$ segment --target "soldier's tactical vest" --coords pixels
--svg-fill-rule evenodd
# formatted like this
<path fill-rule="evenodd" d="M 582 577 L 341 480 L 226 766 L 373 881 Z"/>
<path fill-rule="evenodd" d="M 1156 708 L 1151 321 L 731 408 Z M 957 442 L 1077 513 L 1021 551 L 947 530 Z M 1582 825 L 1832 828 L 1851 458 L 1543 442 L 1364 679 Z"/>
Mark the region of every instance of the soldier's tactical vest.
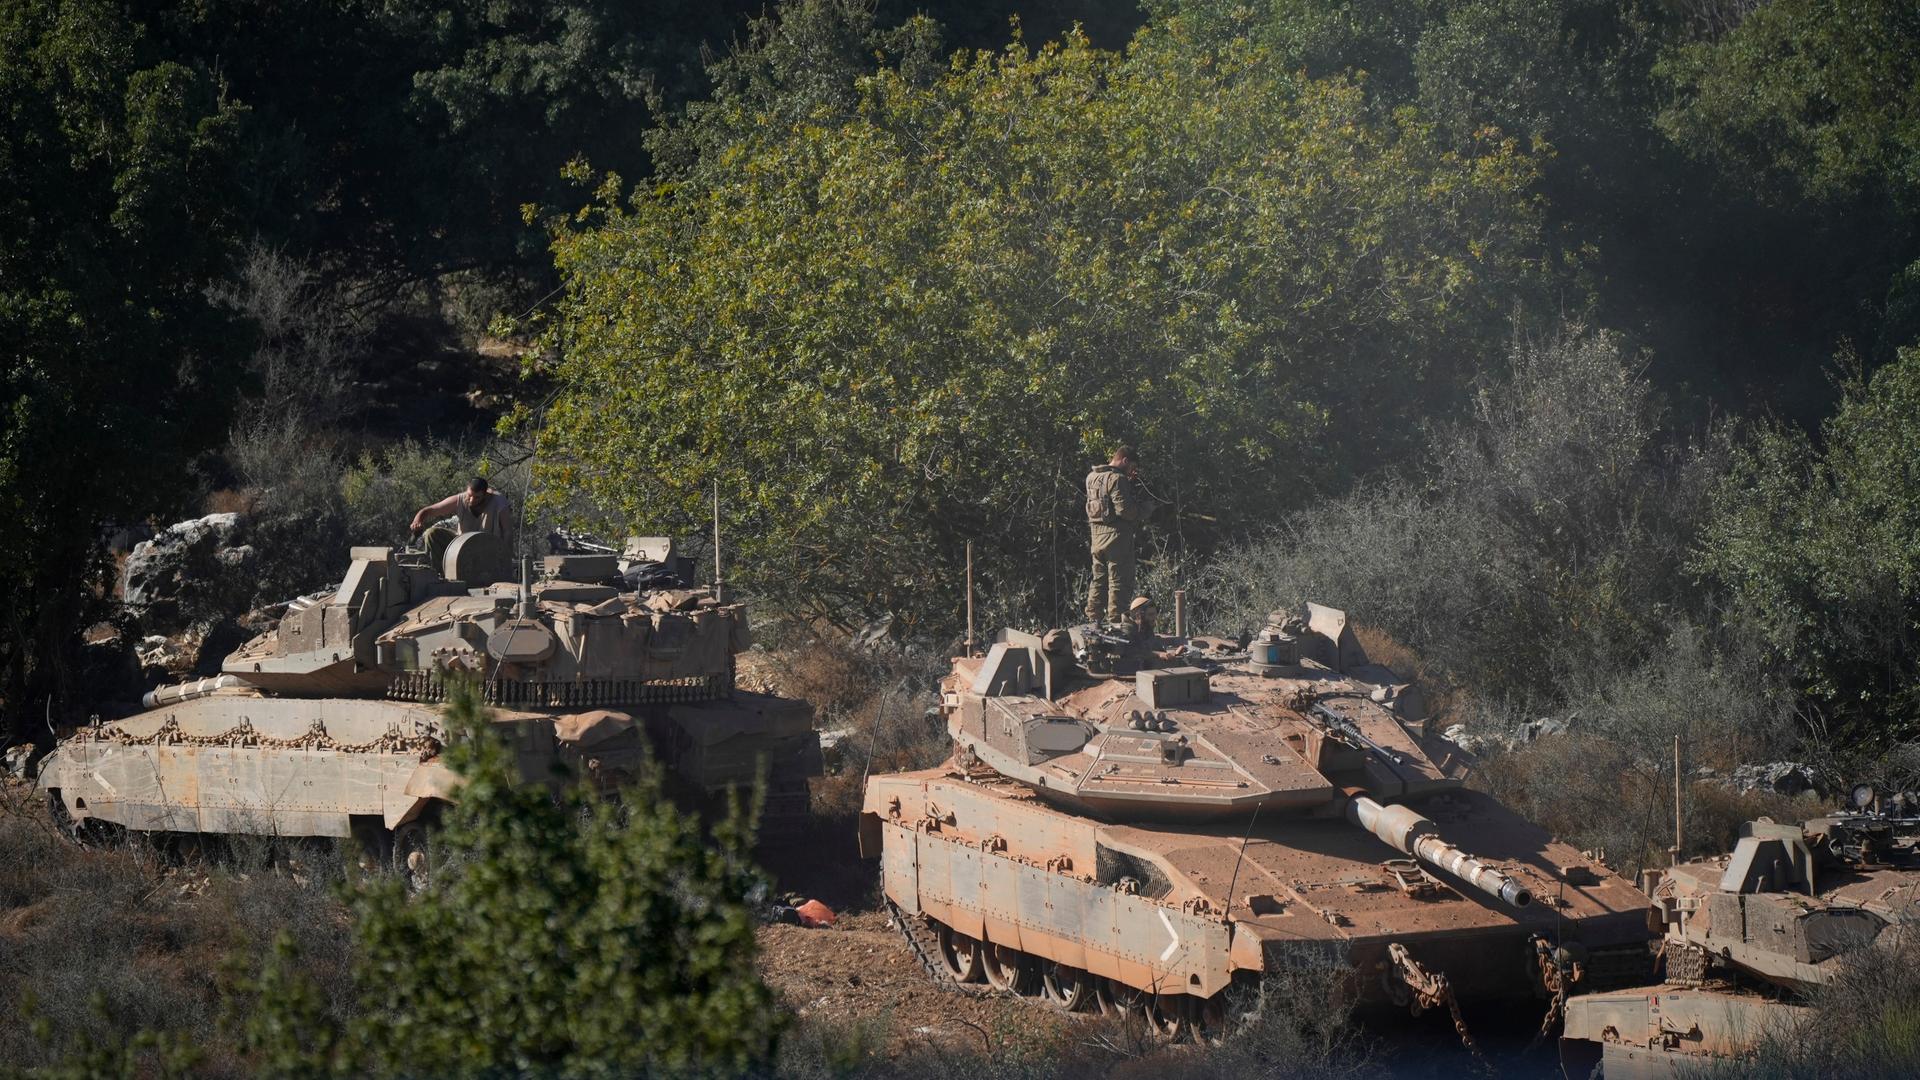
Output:
<path fill-rule="evenodd" d="M 1114 502 L 1114 492 L 1123 475 L 1111 466 L 1099 466 L 1089 473 L 1086 480 L 1086 510 L 1089 523 L 1103 525 L 1120 525 L 1123 521 Z"/>

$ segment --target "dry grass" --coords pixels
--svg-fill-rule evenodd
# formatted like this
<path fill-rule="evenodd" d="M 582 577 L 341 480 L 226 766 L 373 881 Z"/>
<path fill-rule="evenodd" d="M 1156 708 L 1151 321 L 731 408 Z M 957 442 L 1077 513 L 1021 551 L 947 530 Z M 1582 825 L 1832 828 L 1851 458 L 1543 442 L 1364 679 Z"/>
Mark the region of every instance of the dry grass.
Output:
<path fill-rule="evenodd" d="M 196 1074 L 247 1076 L 224 1020 L 222 992 L 236 963 L 251 970 L 280 931 L 294 933 L 311 973 L 338 1008 L 350 997 L 345 917 L 329 886 L 339 873 L 328 849 L 265 844 L 211 859 L 190 848 L 168 849 L 125 837 L 82 848 L 58 833 L 25 785 L 0 787 L 0 1011 L 24 1021 L 0 1025 L 0 1061 L 21 1069 L 47 1068 L 68 1061 L 84 1049 L 128 1046 L 141 1031 L 181 1038 L 197 1052 Z"/>
<path fill-rule="evenodd" d="M 843 635 L 825 632 L 768 653 L 764 667 L 773 690 L 814 704 L 819 728 L 839 732 L 840 741 L 828 761 L 828 774 L 813 782 L 813 808 L 817 816 L 828 821 L 844 820 L 857 813 L 868 774 L 927 768 L 945 760 L 951 745 L 942 722 L 928 712 L 937 702 L 937 681 L 948 669 L 948 661 L 928 649 L 902 647 L 888 642 L 868 649 L 855 646 Z"/>
<path fill-rule="evenodd" d="M 1485 760 L 1475 783 L 1561 839 L 1603 855 L 1610 866 L 1630 875 L 1645 866 L 1665 864 L 1673 833 L 1673 783 L 1671 770 L 1643 760 L 1626 746 L 1599 736 L 1578 733 L 1547 736 Z M 1798 821 L 1823 812 L 1822 802 L 1811 794 L 1789 797 L 1762 791 L 1738 793 L 1717 784 L 1690 781 L 1685 790 L 1685 835 L 1688 857 L 1731 850 L 1741 824 L 1764 815 L 1780 821 Z"/>
<path fill-rule="evenodd" d="M 203 509 L 206 514 L 230 513 L 251 514 L 259 503 L 258 492 L 248 489 L 223 488 L 210 493 L 205 499 Z"/>
<path fill-rule="evenodd" d="M 1065 1026 L 1044 1027 L 1017 1022 L 1018 1008 L 1043 1008 L 1033 1003 L 1014 1007 L 1001 1022 L 972 1025 L 972 1036 L 961 1040 L 898 1031 L 895 1019 L 887 1015 L 803 1017 L 783 1037 L 774 1075 L 801 1080 L 1083 1080 L 1190 1080 L 1226 1076 L 1343 1080 L 1382 1075 L 1350 1010 L 1338 1002 L 1338 986 L 1349 976 L 1345 968 L 1331 962 L 1302 961 L 1238 992 L 1230 1030 L 1213 1045 L 1170 1044 L 1149 1032 L 1143 1021 L 1091 1016 Z"/>
<path fill-rule="evenodd" d="M 1814 1080 L 1831 1077 L 1877 1080 L 1920 1075 L 1920 928 L 1910 923 L 1885 930 L 1874 944 L 1847 958 L 1836 981 L 1807 997 L 1814 1012 L 1797 1025 L 1782 1025 L 1766 1035 L 1752 1058 L 1698 1071 L 1704 1076 L 1752 1077 L 1764 1080 Z"/>

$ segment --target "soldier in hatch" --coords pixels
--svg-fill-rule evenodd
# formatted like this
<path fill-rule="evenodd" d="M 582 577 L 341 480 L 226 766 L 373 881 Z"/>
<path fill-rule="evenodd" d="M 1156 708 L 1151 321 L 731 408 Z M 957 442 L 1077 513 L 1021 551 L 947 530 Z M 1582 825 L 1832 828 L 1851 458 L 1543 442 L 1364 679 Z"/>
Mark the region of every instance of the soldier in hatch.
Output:
<path fill-rule="evenodd" d="M 1099 621 L 1103 613 L 1107 623 L 1121 622 L 1123 606 L 1134 594 L 1136 531 L 1152 510 L 1147 496 L 1138 480 L 1138 453 L 1129 446 L 1121 446 L 1114 452 L 1108 464 L 1097 466 L 1086 476 L 1087 514 L 1091 533 L 1092 577 L 1086 611 L 1088 622 Z"/>
<path fill-rule="evenodd" d="M 1149 597 L 1139 596 L 1134 599 L 1128 609 L 1127 616 L 1127 635 L 1129 640 L 1135 643 L 1153 644 L 1157 641 L 1156 630 L 1157 607 Z"/>
<path fill-rule="evenodd" d="M 465 490 L 422 508 L 414 516 L 410 526 L 411 534 L 417 538 L 429 523 L 451 515 L 457 519 L 457 533 L 490 532 L 504 542 L 511 544 L 510 528 L 511 506 L 505 495 L 491 490 L 486 479 L 475 476 Z"/>

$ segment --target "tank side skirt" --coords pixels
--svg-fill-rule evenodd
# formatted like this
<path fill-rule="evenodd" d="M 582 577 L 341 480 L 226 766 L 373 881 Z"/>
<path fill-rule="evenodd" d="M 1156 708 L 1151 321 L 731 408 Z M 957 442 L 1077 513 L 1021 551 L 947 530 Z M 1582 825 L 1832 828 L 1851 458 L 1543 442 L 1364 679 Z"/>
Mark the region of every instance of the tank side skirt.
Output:
<path fill-rule="evenodd" d="M 420 764 L 415 755 L 302 750 L 271 754 L 244 748 L 177 746 L 64 746 L 60 780 L 63 798 L 70 808 L 83 799 L 86 806 L 72 810 L 77 819 L 97 819 L 140 831 L 227 833 L 259 835 L 344 837 L 350 834 L 350 815 L 395 816 L 416 801 L 403 793 L 408 777 Z"/>
<path fill-rule="evenodd" d="M 904 857 L 883 855 L 887 892 L 905 912 L 920 911 L 960 932 L 1110 978 L 1143 990 L 1210 996 L 1225 987 L 1230 979 L 1230 928 L 1223 922 L 1205 919 L 1103 886 L 1020 863 L 888 821 L 886 851 L 910 851 L 918 885 L 900 878 Z"/>

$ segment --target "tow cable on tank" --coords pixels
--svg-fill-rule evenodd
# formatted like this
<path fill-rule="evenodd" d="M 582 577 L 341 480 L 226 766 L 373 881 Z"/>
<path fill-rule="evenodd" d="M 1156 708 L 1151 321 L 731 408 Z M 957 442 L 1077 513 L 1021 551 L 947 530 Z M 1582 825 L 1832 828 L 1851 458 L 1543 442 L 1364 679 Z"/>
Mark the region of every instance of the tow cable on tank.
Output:
<path fill-rule="evenodd" d="M 1417 1016 L 1427 1009 L 1445 1006 L 1449 1011 L 1453 1025 L 1464 1046 L 1473 1056 L 1480 1067 L 1491 1075 L 1495 1073 L 1466 1025 L 1448 978 L 1445 974 L 1428 970 L 1411 956 L 1410 952 L 1398 942 L 1388 944 L 1389 963 L 1383 966 L 1381 980 L 1393 1003 L 1407 1006 L 1411 1014 Z"/>

